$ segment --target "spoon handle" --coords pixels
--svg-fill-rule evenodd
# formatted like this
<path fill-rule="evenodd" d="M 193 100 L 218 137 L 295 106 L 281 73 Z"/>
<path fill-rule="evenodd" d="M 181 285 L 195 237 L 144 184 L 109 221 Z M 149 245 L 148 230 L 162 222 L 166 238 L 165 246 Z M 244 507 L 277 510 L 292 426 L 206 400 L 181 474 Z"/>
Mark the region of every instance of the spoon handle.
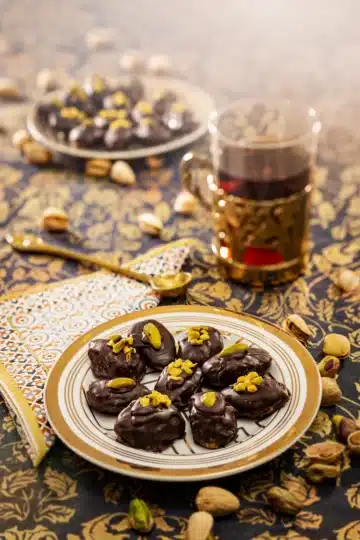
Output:
<path fill-rule="evenodd" d="M 89 255 L 65 248 L 61 248 L 44 243 L 36 249 L 34 251 L 55 255 L 67 259 L 72 259 L 80 262 L 84 262 L 104 268 L 108 270 L 126 277 L 134 279 L 141 282 L 149 283 L 149 276 L 145 274 L 137 272 L 129 268 L 114 264 L 103 260 L 96 256 Z"/>

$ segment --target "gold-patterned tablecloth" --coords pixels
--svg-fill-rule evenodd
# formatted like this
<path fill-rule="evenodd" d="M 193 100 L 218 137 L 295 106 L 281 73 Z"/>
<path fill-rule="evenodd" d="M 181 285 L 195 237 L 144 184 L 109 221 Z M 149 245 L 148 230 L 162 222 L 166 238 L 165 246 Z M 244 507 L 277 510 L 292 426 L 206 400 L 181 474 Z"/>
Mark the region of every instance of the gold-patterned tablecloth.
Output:
<path fill-rule="evenodd" d="M 346 119 L 330 98 L 322 103 L 328 123 L 325 127 L 316 179 L 312 225 L 313 247 L 308 273 L 291 284 L 278 289 L 259 292 L 225 281 L 210 252 L 204 249 L 196 252 L 190 267 L 195 279 L 184 302 L 216 305 L 257 315 L 279 324 L 287 313 L 296 312 L 302 315 L 315 332 L 309 348 L 317 361 L 321 356 L 321 342 L 327 332 L 338 332 L 350 336 L 352 356 L 345 360 L 338 379 L 344 395 L 338 406 L 321 410 L 309 431 L 295 447 L 273 462 L 254 471 L 217 482 L 240 495 L 241 507 L 237 514 L 216 522 L 215 533 L 223 540 L 251 539 L 260 540 L 358 540 L 360 536 L 360 460 L 345 453 L 338 481 L 313 486 L 303 474 L 304 449 L 313 442 L 335 437 L 330 418 L 336 412 L 360 420 L 360 293 L 342 294 L 332 282 L 331 275 L 339 265 L 360 271 L 360 148 L 357 94 L 347 97 L 355 101 L 348 117 L 352 130 L 336 124 Z M 160 242 L 141 235 L 136 222 L 137 214 L 146 209 L 154 212 L 166 222 L 163 242 L 194 236 L 208 244 L 211 236 L 208 216 L 201 209 L 192 217 L 174 216 L 171 206 L 178 191 L 177 164 L 179 155 L 168 156 L 160 171 L 152 172 L 137 163 L 138 185 L 132 190 L 61 169 L 47 170 L 25 165 L 10 144 L 10 136 L 1 136 L 0 196 L 0 293 L 25 291 L 32 285 L 49 283 L 89 272 L 83 266 L 57 259 L 13 253 L 3 240 L 7 228 L 35 230 L 45 206 L 65 206 L 77 235 L 77 249 L 114 253 L 114 257 L 125 262 Z M 125 516 L 130 498 L 136 495 L 144 498 L 152 507 L 156 523 L 151 539 L 182 539 L 188 515 L 193 511 L 198 484 L 162 485 L 115 476 L 83 461 L 58 442 L 37 470 L 33 468 L 5 406 L 0 404 L 0 540 L 126 540 L 140 538 L 128 528 Z M 282 46 L 282 62 L 276 62 L 275 35 L 281 36 L 284 26 L 266 38 L 267 44 L 255 50 L 262 43 L 249 33 L 252 26 L 264 21 L 260 36 L 271 26 L 266 17 L 255 17 L 243 12 L 253 22 L 235 34 L 240 19 L 238 7 L 242 2 L 229 2 L 229 10 L 219 10 L 218 2 L 202 2 L 203 10 L 198 13 L 193 4 L 184 11 L 182 3 L 174 2 L 175 15 L 165 10 L 155 0 L 149 4 L 142 1 L 143 10 L 135 3 L 113 3 L 112 9 L 125 9 L 128 16 L 108 18 L 108 24 L 118 23 L 123 47 L 139 46 L 148 47 L 150 35 L 154 50 L 165 43 L 195 82 L 202 84 L 221 100 L 234 98 L 236 94 L 225 89 L 244 88 L 254 96 L 266 85 L 268 91 L 293 96 L 295 89 L 303 88 L 303 96 L 315 104 L 322 90 L 349 92 L 359 71 L 344 68 L 360 55 L 348 47 L 332 56 L 333 71 L 322 84 L 314 50 L 317 35 L 327 43 L 329 35 L 316 29 L 315 41 L 297 40 Z M 27 91 L 33 87 L 36 69 L 55 64 L 77 75 L 97 68 L 111 74 L 117 68 L 118 50 L 91 54 L 85 52 L 81 37 L 93 24 L 106 23 L 106 9 L 96 12 L 95 2 L 63 1 L 57 12 L 51 2 L 31 1 L 3 3 L 4 28 L 11 47 L 0 59 L 4 74 L 23 78 Z M 295 518 L 276 515 L 267 504 L 265 493 L 267 488 L 280 482 L 298 494 L 304 506 Z M 13 128 L 21 124 L 24 107 L 1 109 L 0 121 Z M 314 13 L 323 2 L 305 2 L 295 16 L 306 19 L 306 28 L 311 28 Z M 209 36 L 226 18 L 223 34 L 210 65 L 208 47 Z M 192 9 L 196 20 L 209 27 L 202 37 L 192 36 L 186 20 Z M 252 54 L 239 55 L 239 47 L 230 46 L 231 36 L 238 35 Z M 183 21 L 183 34 L 168 31 L 167 21 L 175 26 L 178 19 Z M 293 19 L 286 10 L 291 3 L 283 2 L 281 11 L 290 26 Z M 333 24 L 331 17 L 344 20 L 333 13 L 326 17 L 326 25 Z M 75 241 L 60 235 L 57 242 Z M 301 54 L 297 55 L 296 43 L 301 43 Z M 311 85 L 308 75 L 312 69 L 314 75 Z M 294 70 L 303 58 L 302 69 Z"/>

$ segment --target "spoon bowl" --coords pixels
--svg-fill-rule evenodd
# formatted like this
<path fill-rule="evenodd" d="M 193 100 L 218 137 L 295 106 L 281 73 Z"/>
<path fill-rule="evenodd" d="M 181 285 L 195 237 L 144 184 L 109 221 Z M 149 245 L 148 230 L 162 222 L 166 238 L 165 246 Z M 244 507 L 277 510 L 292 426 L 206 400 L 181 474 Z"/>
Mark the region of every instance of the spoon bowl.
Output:
<path fill-rule="evenodd" d="M 163 297 L 175 298 L 183 294 L 186 290 L 192 279 L 192 274 L 188 272 L 179 272 L 177 273 L 166 273 L 150 278 L 150 284 L 153 290 L 159 294 Z"/>

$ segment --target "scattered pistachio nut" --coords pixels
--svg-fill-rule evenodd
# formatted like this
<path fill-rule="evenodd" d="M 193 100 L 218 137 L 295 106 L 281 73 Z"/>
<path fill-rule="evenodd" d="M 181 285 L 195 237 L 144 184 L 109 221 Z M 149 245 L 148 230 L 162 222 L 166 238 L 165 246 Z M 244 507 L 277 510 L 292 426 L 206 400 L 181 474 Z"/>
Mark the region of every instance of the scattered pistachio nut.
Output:
<path fill-rule="evenodd" d="M 149 156 L 151 157 L 146 158 L 146 162 L 150 169 L 155 170 L 160 169 L 162 166 L 164 162 L 164 159 L 161 157 L 153 156 Z"/>
<path fill-rule="evenodd" d="M 111 168 L 110 176 L 112 180 L 117 183 L 123 185 L 132 186 L 136 184 L 136 176 L 134 170 L 126 162 L 119 160 L 114 163 Z"/>
<path fill-rule="evenodd" d="M 44 69 L 39 71 L 36 77 L 36 87 L 43 92 L 48 92 L 54 90 L 58 87 L 58 81 L 56 73 L 52 70 L 48 69 Z"/>
<path fill-rule="evenodd" d="M 352 270 L 344 268 L 339 268 L 336 274 L 335 279 L 335 284 L 341 289 L 345 292 L 351 292 L 355 290 L 359 287 L 360 283 L 360 276 Z"/>
<path fill-rule="evenodd" d="M 342 397 L 342 393 L 340 388 L 335 380 L 331 378 L 327 377 L 321 377 L 322 391 L 321 406 L 331 406 L 340 401 Z"/>
<path fill-rule="evenodd" d="M 148 58 L 147 67 L 151 73 L 160 75 L 161 74 L 166 74 L 170 72 L 172 67 L 172 63 L 170 57 L 166 55 L 162 54 L 151 55 L 149 59 Z"/>
<path fill-rule="evenodd" d="M 281 487 L 275 486 L 267 490 L 266 496 L 268 500 L 275 512 L 293 515 L 295 515 L 302 509 L 303 505 L 295 493 Z"/>
<path fill-rule="evenodd" d="M 332 463 L 336 462 L 340 458 L 343 453 L 345 449 L 344 445 L 334 441 L 322 441 L 324 442 L 316 443 L 311 445 L 306 448 L 305 453 L 306 457 L 311 460 L 323 463 Z"/>
<path fill-rule="evenodd" d="M 212 537 L 212 532 L 214 524 L 213 516 L 209 513 L 204 511 L 194 512 L 189 518 L 186 534 L 186 540 L 210 540 Z"/>
<path fill-rule="evenodd" d="M 86 162 L 85 173 L 90 176 L 97 177 L 99 178 L 108 176 L 111 168 L 111 162 L 107 160 L 103 159 L 91 159 Z"/>
<path fill-rule="evenodd" d="M 19 150 L 21 151 L 23 148 L 24 144 L 32 141 L 32 138 L 26 129 L 20 129 L 13 134 L 12 138 L 12 142 L 15 147 Z"/>
<path fill-rule="evenodd" d="M 245 353 L 248 351 L 249 347 L 247 344 L 243 343 L 235 343 L 228 346 L 224 347 L 222 351 L 218 354 L 220 358 L 239 353 Z"/>
<path fill-rule="evenodd" d="M 42 222 L 44 229 L 54 232 L 61 232 L 67 230 L 69 223 L 69 219 L 67 213 L 63 210 L 58 208 L 52 207 L 48 207 L 44 212 L 42 218 Z"/>
<path fill-rule="evenodd" d="M 128 523 L 131 528 L 136 531 L 142 533 L 149 533 L 152 529 L 154 524 L 153 517 L 149 508 L 145 502 L 142 499 L 136 498 L 130 502 L 128 517 Z"/>
<path fill-rule="evenodd" d="M 22 146 L 22 150 L 26 161 L 31 164 L 40 165 L 44 165 L 50 163 L 52 159 L 52 154 L 43 146 L 35 141 L 25 142 Z"/>
<path fill-rule="evenodd" d="M 148 213 L 144 213 L 139 216 L 138 221 L 140 229 L 145 233 L 150 235 L 157 236 L 160 234 L 163 228 L 163 224 L 161 220 L 154 214 Z"/>
<path fill-rule="evenodd" d="M 299 315 L 295 314 L 290 314 L 286 319 L 283 324 L 283 328 L 291 333 L 301 342 L 306 343 L 313 334 L 306 322 Z"/>
<path fill-rule="evenodd" d="M 90 49 L 95 51 L 108 48 L 112 46 L 114 41 L 114 34 L 113 30 L 106 28 L 93 28 L 87 32 L 86 37 L 86 41 L 87 45 Z"/>
<path fill-rule="evenodd" d="M 339 476 L 341 471 L 340 463 L 334 464 L 314 462 L 306 470 L 306 475 L 308 479 L 315 483 L 319 483 L 329 479 L 335 478 Z"/>
<path fill-rule="evenodd" d="M 360 431 L 360 424 L 351 418 L 347 418 L 341 415 L 334 415 L 332 419 L 335 429 L 337 435 L 340 441 L 346 444 L 348 439 L 349 435 L 357 431 Z"/>
<path fill-rule="evenodd" d="M 332 333 L 325 336 L 323 346 L 323 350 L 324 354 L 328 355 L 335 356 L 342 359 L 346 358 L 350 353 L 351 347 L 349 339 L 345 336 L 341 334 Z"/>
<path fill-rule="evenodd" d="M 143 69 L 145 65 L 145 59 L 143 54 L 139 51 L 131 50 L 126 52 L 121 56 L 119 60 L 119 64 L 122 69 L 126 71 L 139 71 Z"/>
<path fill-rule="evenodd" d="M 162 343 L 162 339 L 161 334 L 157 326 L 152 323 L 146 323 L 143 329 L 143 332 L 149 341 L 152 346 L 156 349 L 160 350 Z"/>
<path fill-rule="evenodd" d="M 234 494 L 227 490 L 216 486 L 207 486 L 200 489 L 195 499 L 196 505 L 199 511 L 204 511 L 209 512 L 213 517 L 224 516 L 237 511 L 240 506 L 240 501 Z"/>
<path fill-rule="evenodd" d="M 187 191 L 181 191 L 177 196 L 174 203 L 174 208 L 175 212 L 185 215 L 191 215 L 195 210 L 197 206 L 197 201 L 195 197 L 191 193 Z"/>
<path fill-rule="evenodd" d="M 334 378 L 338 373 L 340 369 L 341 365 L 340 359 L 334 356 L 326 355 L 321 361 L 318 365 L 318 368 L 320 373 L 322 377 L 327 377 Z"/>
<path fill-rule="evenodd" d="M 347 445 L 351 453 L 360 455 L 360 430 L 354 432 L 349 435 L 347 441 Z"/>
<path fill-rule="evenodd" d="M 124 388 L 136 385 L 136 383 L 133 379 L 125 377 L 120 377 L 113 379 L 109 380 L 106 386 L 109 388 L 113 388 L 115 389 L 120 388 Z"/>
<path fill-rule="evenodd" d="M 8 78 L 0 78 L 0 98 L 7 99 L 18 99 L 22 96 L 21 95 L 20 89 L 18 84 L 14 79 Z"/>

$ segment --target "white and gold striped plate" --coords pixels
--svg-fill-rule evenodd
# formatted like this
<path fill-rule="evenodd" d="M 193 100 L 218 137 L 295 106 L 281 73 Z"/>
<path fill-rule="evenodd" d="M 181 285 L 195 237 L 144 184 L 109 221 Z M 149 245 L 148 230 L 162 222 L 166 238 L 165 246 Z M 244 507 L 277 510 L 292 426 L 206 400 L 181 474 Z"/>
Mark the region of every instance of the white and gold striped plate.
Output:
<path fill-rule="evenodd" d="M 45 391 L 45 402 L 49 420 L 55 432 L 69 448 L 86 459 L 109 470 L 141 478 L 171 481 L 193 481 L 220 477 L 237 473 L 257 466 L 284 452 L 304 433 L 314 419 L 320 404 L 321 392 L 319 372 L 313 358 L 297 340 L 276 326 L 245 314 L 236 314 L 220 309 L 197 306 L 176 306 L 155 308 L 123 316 L 100 325 L 75 341 L 58 360 L 50 372 Z M 162 453 L 154 453 L 132 448 L 117 442 L 113 428 L 116 416 L 106 416 L 90 409 L 86 400 L 85 391 L 94 377 L 91 372 L 87 352 L 88 344 L 91 339 L 105 337 L 116 332 L 124 335 L 135 322 L 151 317 L 164 323 L 174 335 L 190 326 L 201 325 L 213 326 L 222 332 L 226 345 L 241 338 L 246 342 L 264 348 L 274 358 L 270 373 L 291 390 L 291 399 L 283 408 L 261 421 L 239 420 L 236 440 L 224 448 L 213 450 L 208 450 L 197 445 L 192 438 L 187 412 L 183 413 L 187 424 L 185 439 L 179 440 Z M 152 389 L 158 376 L 158 372 L 148 371 L 142 382 Z"/>

